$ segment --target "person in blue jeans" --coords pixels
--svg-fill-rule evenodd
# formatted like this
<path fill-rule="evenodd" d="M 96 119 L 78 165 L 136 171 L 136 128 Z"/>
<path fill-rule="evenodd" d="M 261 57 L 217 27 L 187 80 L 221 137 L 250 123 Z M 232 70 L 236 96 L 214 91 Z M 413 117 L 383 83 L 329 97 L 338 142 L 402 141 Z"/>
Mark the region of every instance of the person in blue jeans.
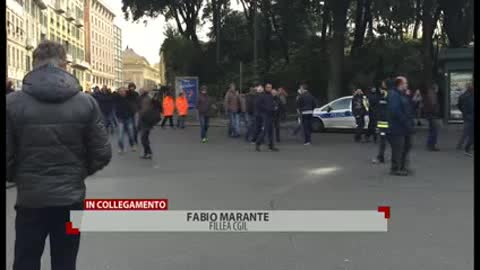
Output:
<path fill-rule="evenodd" d="M 214 105 L 211 98 L 207 95 L 207 88 L 206 86 L 202 86 L 200 92 L 200 94 L 197 101 L 197 108 L 199 117 L 201 133 L 201 139 L 202 143 L 207 143 L 208 141 L 208 134 L 207 134 L 209 126 L 209 120 L 213 113 Z"/>
<path fill-rule="evenodd" d="M 128 142 L 131 148 L 132 152 L 136 152 L 136 145 L 134 137 L 134 125 L 135 123 L 134 118 L 135 112 L 133 111 L 128 99 L 127 98 L 127 93 L 126 89 L 122 88 L 119 91 L 119 95 L 115 103 L 116 116 L 118 120 L 118 139 L 119 153 L 125 153 L 125 144 L 124 146 L 125 135 L 128 139 Z"/>

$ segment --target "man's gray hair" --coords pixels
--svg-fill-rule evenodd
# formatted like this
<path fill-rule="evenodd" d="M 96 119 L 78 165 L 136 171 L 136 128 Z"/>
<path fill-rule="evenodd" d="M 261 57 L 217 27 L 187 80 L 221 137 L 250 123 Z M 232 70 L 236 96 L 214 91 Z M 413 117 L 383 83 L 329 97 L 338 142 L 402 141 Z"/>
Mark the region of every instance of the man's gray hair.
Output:
<path fill-rule="evenodd" d="M 45 65 L 49 64 L 58 67 L 62 68 L 67 62 L 66 57 L 66 51 L 65 47 L 61 44 L 53 41 L 44 40 L 36 48 L 33 53 L 33 67 L 36 68 Z"/>

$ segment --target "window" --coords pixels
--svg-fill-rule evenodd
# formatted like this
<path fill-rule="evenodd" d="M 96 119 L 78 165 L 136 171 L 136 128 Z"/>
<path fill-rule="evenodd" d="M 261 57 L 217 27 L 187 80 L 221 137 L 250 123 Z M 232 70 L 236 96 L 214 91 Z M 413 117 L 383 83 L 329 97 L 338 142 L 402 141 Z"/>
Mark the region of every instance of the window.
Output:
<path fill-rule="evenodd" d="M 31 63 L 30 56 L 27 55 L 26 58 L 26 67 L 27 71 L 30 71 L 31 69 Z"/>
<path fill-rule="evenodd" d="M 11 56 L 12 52 L 11 54 L 11 49 L 10 45 L 7 45 L 8 48 L 7 53 L 8 62 L 8 66 L 11 66 Z"/>
<path fill-rule="evenodd" d="M 332 110 L 346 110 L 350 109 L 350 107 L 352 100 L 351 98 L 346 98 L 334 102 L 328 106 L 332 108 Z M 326 111 L 328 109 L 326 108 L 322 111 Z"/>
<path fill-rule="evenodd" d="M 14 46 L 13 51 L 13 66 L 16 67 L 17 67 L 18 58 L 17 57 L 17 50 Z"/>

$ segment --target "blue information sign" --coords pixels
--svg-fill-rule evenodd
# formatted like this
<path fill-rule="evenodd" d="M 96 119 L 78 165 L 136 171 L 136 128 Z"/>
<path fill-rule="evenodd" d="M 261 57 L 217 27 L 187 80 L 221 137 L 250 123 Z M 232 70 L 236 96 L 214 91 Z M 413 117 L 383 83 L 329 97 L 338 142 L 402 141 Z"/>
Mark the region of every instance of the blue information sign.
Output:
<path fill-rule="evenodd" d="M 198 77 L 177 77 L 176 80 L 176 90 L 177 94 L 180 92 L 184 92 L 186 96 L 188 101 L 189 109 L 195 109 L 196 107 L 197 100 L 199 88 L 198 90 L 199 81 L 198 83 Z"/>

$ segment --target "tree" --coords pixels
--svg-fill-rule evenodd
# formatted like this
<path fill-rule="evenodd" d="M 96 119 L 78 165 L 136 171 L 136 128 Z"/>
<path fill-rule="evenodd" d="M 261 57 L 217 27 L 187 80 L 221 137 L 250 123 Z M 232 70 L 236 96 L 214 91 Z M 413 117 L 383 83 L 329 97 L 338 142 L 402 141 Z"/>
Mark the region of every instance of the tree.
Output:
<path fill-rule="evenodd" d="M 122 9 L 126 19 L 131 18 L 134 22 L 144 17 L 157 17 L 162 14 L 167 20 L 174 19 L 179 33 L 186 38 L 193 41 L 198 46 L 199 44 L 198 37 L 196 32 L 199 19 L 199 12 L 203 4 L 203 0 L 157 0 L 153 1 L 149 0 L 122 0 L 123 4 Z"/>
<path fill-rule="evenodd" d="M 474 13 L 473 0 L 439 0 L 439 4 L 443 12 L 443 26 L 446 33 L 448 37 L 449 43 L 449 47 L 454 48 L 458 48 L 467 46 L 471 42 L 473 38 L 473 23 Z"/>
<path fill-rule="evenodd" d="M 424 0 L 422 11 L 422 24 L 423 34 L 422 38 L 423 48 L 423 91 L 426 98 L 424 101 L 426 111 L 433 111 L 433 88 L 432 90 L 433 82 L 433 44 L 432 35 L 434 30 L 434 26 L 435 8 L 436 0 Z"/>
<path fill-rule="evenodd" d="M 371 0 L 357 0 L 355 20 L 355 31 L 354 38 L 351 51 L 352 51 L 352 55 L 355 55 L 358 48 L 362 47 L 364 41 L 367 24 L 371 19 Z"/>
<path fill-rule="evenodd" d="M 327 93 L 328 100 L 331 100 L 339 96 L 342 92 L 344 86 L 342 77 L 343 69 L 345 41 L 347 14 L 348 9 L 350 4 L 350 0 L 329 0 L 328 4 L 332 14 L 333 22 L 333 37 L 329 45 L 330 52 L 329 65 L 330 69 Z"/>

